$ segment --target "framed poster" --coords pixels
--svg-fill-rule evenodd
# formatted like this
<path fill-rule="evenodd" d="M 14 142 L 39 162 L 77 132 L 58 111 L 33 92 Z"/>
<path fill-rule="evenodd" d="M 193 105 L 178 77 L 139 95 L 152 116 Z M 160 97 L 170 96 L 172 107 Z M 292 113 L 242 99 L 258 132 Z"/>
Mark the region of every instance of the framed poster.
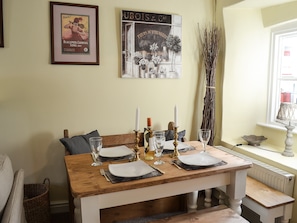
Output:
<path fill-rule="evenodd" d="M 178 15 L 174 15 L 153 13 L 121 10 L 121 39 L 122 47 L 121 64 L 122 78 L 180 78 L 182 70 L 182 55 L 181 51 L 182 23 L 182 18 Z"/>
<path fill-rule="evenodd" d="M 99 65 L 99 44 L 98 11 L 98 6 L 56 2 L 50 2 L 51 38 L 51 64 L 65 64 L 88 65 Z"/>
<path fill-rule="evenodd" d="M 0 47 L 4 47 L 4 41 L 3 26 L 3 2 L 4 1 L 0 0 Z"/>

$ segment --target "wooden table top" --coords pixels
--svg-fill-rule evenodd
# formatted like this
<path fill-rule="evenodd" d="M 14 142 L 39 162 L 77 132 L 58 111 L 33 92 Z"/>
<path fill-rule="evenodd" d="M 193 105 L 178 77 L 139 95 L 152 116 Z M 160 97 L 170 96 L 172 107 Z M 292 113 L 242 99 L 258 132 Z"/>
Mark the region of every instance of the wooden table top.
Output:
<path fill-rule="evenodd" d="M 233 171 L 246 169 L 252 167 L 252 163 L 230 154 L 210 146 L 208 146 L 207 151 L 213 156 L 214 156 L 228 163 L 225 165 L 196 170 L 189 171 L 177 168 L 173 165 L 171 163 L 172 158 L 168 155 L 163 155 L 162 159 L 166 163 L 157 167 L 166 173 L 161 176 L 118 183 L 113 184 L 109 182 L 101 175 L 99 170 L 102 168 L 107 170 L 109 164 L 122 163 L 128 161 L 118 161 L 104 162 L 103 165 L 94 167 L 90 165 L 93 161 L 91 155 L 89 154 L 69 155 L 64 157 L 67 172 L 69 179 L 72 193 L 74 197 L 82 197 L 114 192 L 145 187 L 173 182 L 180 181 L 222 173 Z M 201 143 L 197 141 L 190 141 L 185 143 L 195 147 L 195 150 L 192 150 L 185 153 L 181 153 L 181 155 L 198 153 L 203 150 Z M 144 160 L 143 155 L 143 148 L 140 149 L 141 155 L 141 159 Z M 144 161 L 149 164 L 153 164 L 154 160 L 150 161 Z"/>

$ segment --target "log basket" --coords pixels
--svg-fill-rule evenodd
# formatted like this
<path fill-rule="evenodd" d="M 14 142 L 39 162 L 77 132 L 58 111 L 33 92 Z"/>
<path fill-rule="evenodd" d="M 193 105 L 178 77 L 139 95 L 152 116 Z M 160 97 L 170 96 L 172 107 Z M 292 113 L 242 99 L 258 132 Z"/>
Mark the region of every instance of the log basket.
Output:
<path fill-rule="evenodd" d="M 50 209 L 49 192 L 50 182 L 49 178 L 45 178 L 42 184 L 25 184 L 24 187 L 24 199 L 23 203 L 25 212 L 25 215 L 27 223 L 50 223 Z"/>

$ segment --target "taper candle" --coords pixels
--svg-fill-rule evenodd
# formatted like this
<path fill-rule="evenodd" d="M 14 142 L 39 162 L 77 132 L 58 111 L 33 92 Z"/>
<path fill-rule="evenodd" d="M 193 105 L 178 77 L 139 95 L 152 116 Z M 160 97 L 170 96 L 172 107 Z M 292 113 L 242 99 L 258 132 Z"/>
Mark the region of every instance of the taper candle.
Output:
<path fill-rule="evenodd" d="M 176 105 L 175 104 L 174 111 L 174 118 L 175 126 L 178 127 L 178 109 Z"/>
<path fill-rule="evenodd" d="M 147 126 L 150 127 L 151 127 L 151 118 L 147 118 Z"/>
<path fill-rule="evenodd" d="M 135 130 L 138 131 L 139 129 L 139 121 L 140 111 L 139 107 L 137 107 L 136 111 L 136 115 Z"/>

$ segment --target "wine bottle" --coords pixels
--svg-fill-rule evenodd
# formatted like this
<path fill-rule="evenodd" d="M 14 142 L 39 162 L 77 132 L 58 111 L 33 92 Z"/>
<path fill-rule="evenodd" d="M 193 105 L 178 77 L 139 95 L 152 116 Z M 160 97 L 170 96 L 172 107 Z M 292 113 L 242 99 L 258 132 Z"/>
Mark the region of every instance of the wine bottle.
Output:
<path fill-rule="evenodd" d="M 147 128 L 145 132 L 144 133 L 144 142 L 146 142 L 145 145 L 145 160 L 153 160 L 154 158 L 154 153 L 155 153 L 154 149 L 155 149 L 154 145 L 153 132 L 151 128 L 151 118 L 147 118 Z"/>

